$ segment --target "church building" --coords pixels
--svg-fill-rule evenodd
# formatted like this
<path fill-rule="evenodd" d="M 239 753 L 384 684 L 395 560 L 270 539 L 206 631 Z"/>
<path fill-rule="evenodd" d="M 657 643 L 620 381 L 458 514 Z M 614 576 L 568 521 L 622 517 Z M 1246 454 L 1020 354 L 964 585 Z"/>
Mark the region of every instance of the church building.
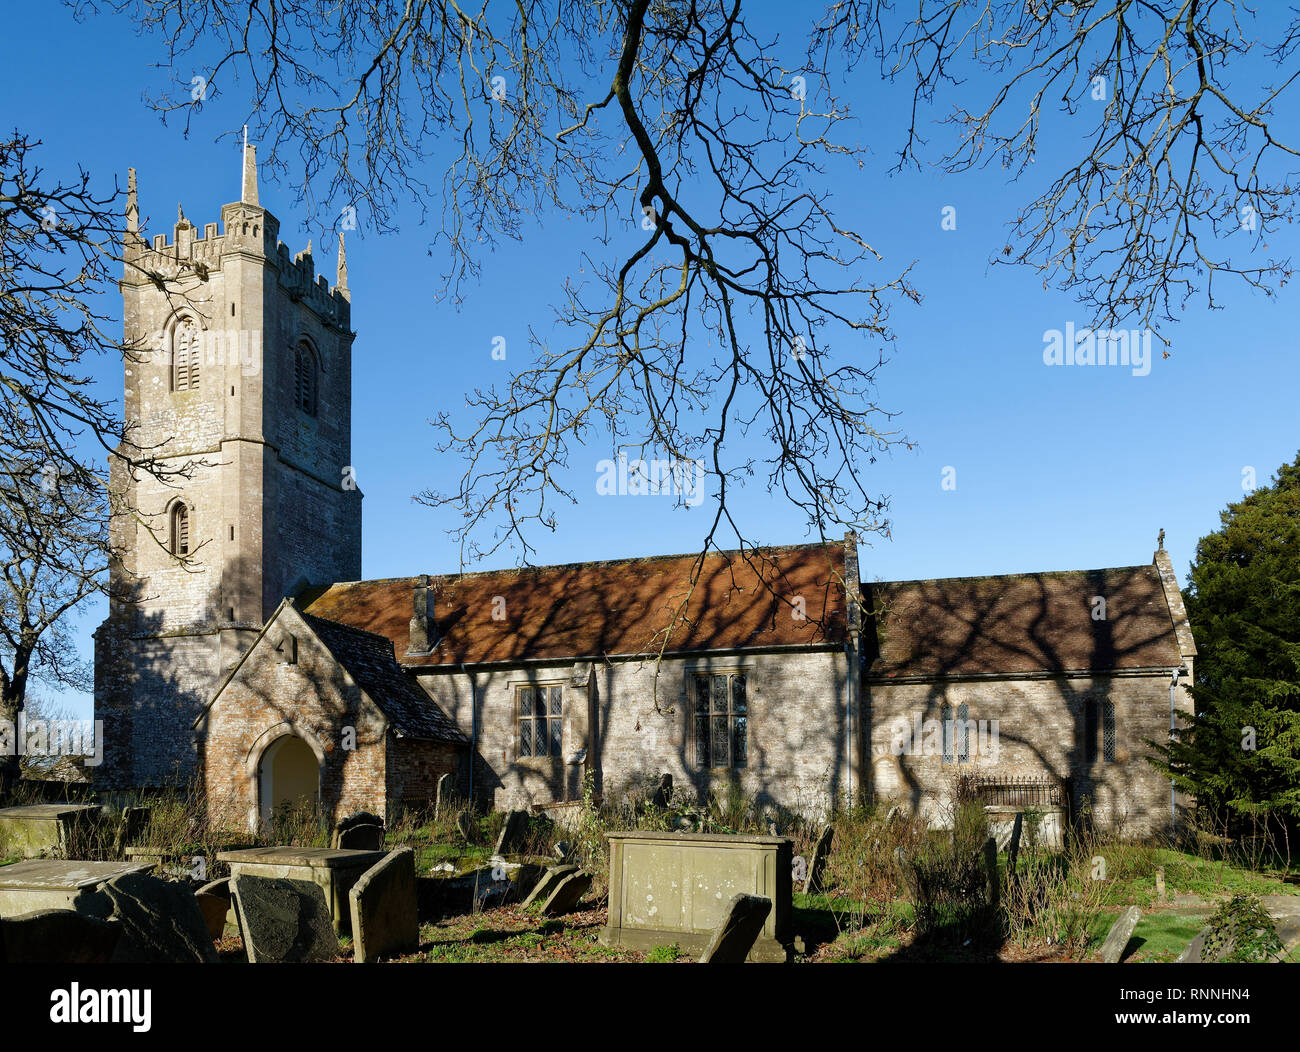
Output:
<path fill-rule="evenodd" d="M 105 725 L 105 758 L 95 778 L 106 791 L 202 780 L 214 819 L 234 829 L 256 828 L 287 802 L 314 801 L 335 821 L 360 809 L 389 816 L 430 802 L 443 774 L 481 807 L 574 808 L 587 782 L 606 797 L 668 775 L 687 794 L 743 791 L 759 807 L 817 816 L 852 800 L 889 800 L 941 820 L 957 792 L 974 791 L 996 805 L 1030 789 L 1065 809 L 1138 834 L 1170 829 L 1185 803 L 1147 761 L 1150 741 L 1166 741 L 1175 710 L 1187 711 L 1195 648 L 1169 557 L 1161 544 L 1149 564 L 1107 569 L 888 583 L 863 581 L 855 538 L 698 556 L 666 555 L 557 566 L 362 580 L 360 495 L 351 464 L 351 295 L 341 234 L 334 284 L 317 275 L 311 249 L 291 256 L 258 196 L 255 148 L 245 147 L 242 195 L 200 232 L 181 213 L 171 236 L 140 237 L 135 172 L 130 172 L 122 295 L 128 353 L 124 358 L 125 412 L 135 446 L 161 452 L 173 473 L 161 478 L 115 463 L 110 615 L 96 632 L 96 715 Z"/>

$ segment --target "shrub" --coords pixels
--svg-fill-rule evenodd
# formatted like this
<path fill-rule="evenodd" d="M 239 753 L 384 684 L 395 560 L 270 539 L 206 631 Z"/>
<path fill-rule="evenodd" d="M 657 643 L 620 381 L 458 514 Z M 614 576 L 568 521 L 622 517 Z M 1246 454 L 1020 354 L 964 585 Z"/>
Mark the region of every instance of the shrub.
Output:
<path fill-rule="evenodd" d="M 937 832 L 923 839 L 911 853 L 905 854 L 902 867 L 904 879 L 913 902 L 918 937 L 940 941 L 963 941 L 987 934 L 996 917 L 996 904 L 988 901 L 984 848 L 989 835 L 986 815 L 978 804 L 963 802 L 956 806 L 952 833 Z"/>
<path fill-rule="evenodd" d="M 1210 920 L 1203 953 L 1206 960 L 1218 959 L 1225 963 L 1263 963 L 1271 961 L 1282 955 L 1284 948 L 1272 919 L 1255 896 L 1244 894 L 1234 896 L 1222 905 Z"/>

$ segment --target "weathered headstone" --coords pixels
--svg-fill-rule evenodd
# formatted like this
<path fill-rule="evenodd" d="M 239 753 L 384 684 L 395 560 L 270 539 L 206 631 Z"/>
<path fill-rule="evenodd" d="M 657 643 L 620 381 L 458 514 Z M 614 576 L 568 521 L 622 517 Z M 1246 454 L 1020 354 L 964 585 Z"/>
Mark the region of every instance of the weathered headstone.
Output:
<path fill-rule="evenodd" d="M 658 784 L 651 801 L 652 806 L 661 810 L 667 808 L 671 800 L 673 788 L 673 779 L 671 773 L 665 773 L 660 776 Z"/>
<path fill-rule="evenodd" d="M 541 908 L 542 915 L 550 917 L 563 915 L 572 911 L 592 884 L 592 875 L 577 870 L 561 880 L 544 902 Z"/>
<path fill-rule="evenodd" d="M 1158 867 L 1155 876 L 1155 888 L 1158 901 L 1163 902 L 1167 900 L 1167 892 L 1164 867 Z"/>
<path fill-rule="evenodd" d="M 1205 957 L 1205 945 L 1210 933 L 1210 928 L 1207 926 L 1200 931 L 1187 945 L 1173 963 L 1208 963 Z M 1230 950 L 1230 945 L 1224 947 L 1223 952 Z"/>
<path fill-rule="evenodd" d="M 562 863 L 567 861 L 573 852 L 573 848 L 571 843 L 564 840 L 559 840 L 553 846 L 553 853 Z"/>
<path fill-rule="evenodd" d="M 986 840 L 983 851 L 986 874 L 986 901 L 990 907 L 994 907 L 998 904 L 1000 897 L 999 877 L 997 863 L 997 849 L 996 840 L 991 837 Z"/>
<path fill-rule="evenodd" d="M 213 941 L 222 938 L 225 933 L 228 919 L 233 903 L 228 878 L 222 878 L 205 885 L 195 892 L 195 898 Z"/>
<path fill-rule="evenodd" d="M 470 811 L 466 810 L 461 812 L 457 815 L 456 822 L 456 827 L 463 840 L 468 844 L 472 842 L 473 824 L 473 818 Z"/>
<path fill-rule="evenodd" d="M 368 963 L 386 956 L 412 952 L 419 948 L 419 934 L 414 853 L 411 848 L 404 848 L 390 853 L 361 877 L 349 892 L 355 962 Z"/>
<path fill-rule="evenodd" d="M 578 867 L 574 865 L 562 865 L 548 868 L 538 882 L 533 888 L 521 905 L 526 908 L 539 901 L 544 902 L 565 878 L 578 871 Z"/>
<path fill-rule="evenodd" d="M 452 803 L 454 792 L 454 781 L 450 773 L 445 773 L 438 778 L 436 787 L 435 806 L 435 815 L 441 816 Z"/>
<path fill-rule="evenodd" d="M 332 958 L 338 954 L 338 941 L 323 890 L 313 882 L 238 874 L 231 879 L 247 956 L 251 963 L 304 963 Z"/>
<path fill-rule="evenodd" d="M 114 878 L 105 885 L 103 891 L 112 907 L 112 918 L 121 923 L 123 930 L 113 958 L 114 963 L 216 963 L 218 959 L 208 929 L 193 893 L 186 885 L 159 879 L 143 873 L 133 873 Z"/>
<path fill-rule="evenodd" d="M 383 849 L 384 821 L 380 816 L 365 812 L 359 812 L 342 819 L 335 828 L 332 840 L 332 847 L 336 849 L 379 850 Z"/>
<path fill-rule="evenodd" d="M 495 855 L 502 856 L 514 853 L 522 849 L 527 831 L 528 821 L 528 812 L 521 810 L 511 810 L 507 815 L 495 848 Z"/>
<path fill-rule="evenodd" d="M 123 929 L 119 923 L 86 916 L 71 910 L 46 910 L 0 920 L 0 963 L 15 964 L 106 964 L 111 961 Z"/>
<path fill-rule="evenodd" d="M 718 926 L 705 950 L 699 959 L 699 963 L 730 964 L 744 963 L 762 929 L 773 905 L 769 898 L 753 895 L 739 894 L 730 900 L 724 921 Z"/>
<path fill-rule="evenodd" d="M 827 824 L 823 829 L 815 845 L 812 861 L 809 867 L 805 882 L 804 893 L 811 895 L 819 894 L 822 890 L 822 880 L 825 867 L 834 839 L 834 825 Z"/>
<path fill-rule="evenodd" d="M 149 827 L 151 811 L 149 807 L 141 806 L 127 806 L 122 809 L 121 818 L 115 843 L 115 854 L 121 856 L 127 846 L 137 844 Z"/>
<path fill-rule="evenodd" d="M 1101 948 L 1101 955 L 1103 963 L 1119 963 L 1130 939 L 1141 917 L 1141 910 L 1136 906 L 1130 906 L 1113 924 Z"/>

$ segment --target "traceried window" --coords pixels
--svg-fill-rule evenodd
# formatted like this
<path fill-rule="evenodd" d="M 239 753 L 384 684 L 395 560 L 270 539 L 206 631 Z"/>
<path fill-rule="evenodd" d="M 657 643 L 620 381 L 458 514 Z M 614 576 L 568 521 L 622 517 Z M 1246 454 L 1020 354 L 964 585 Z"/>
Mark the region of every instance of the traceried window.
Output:
<path fill-rule="evenodd" d="M 519 757 L 559 757 L 562 752 L 563 722 L 562 685 L 537 685 L 517 688 L 517 702 L 519 729 Z"/>
<path fill-rule="evenodd" d="M 178 556 L 188 555 L 190 551 L 190 533 L 191 527 L 189 509 L 183 502 L 179 502 L 172 508 L 170 526 L 170 549 L 172 554 Z"/>
<path fill-rule="evenodd" d="M 956 724 L 954 728 L 958 763 L 970 763 L 969 707 L 965 702 L 957 706 Z"/>
<path fill-rule="evenodd" d="M 295 350 L 295 405 L 309 416 L 315 416 L 317 411 L 317 365 L 314 353 L 306 341 L 300 341 Z"/>
<path fill-rule="evenodd" d="M 942 763 L 946 765 L 954 762 L 954 743 L 953 710 L 949 704 L 943 703 L 940 712 L 940 727 L 942 746 Z"/>
<path fill-rule="evenodd" d="M 694 728 L 697 764 L 703 768 L 738 768 L 747 766 L 748 741 L 747 680 L 743 673 L 694 676 Z"/>
<path fill-rule="evenodd" d="M 198 329 L 188 317 L 177 324 L 173 336 L 173 391 L 198 390 L 200 377 L 200 355 L 201 342 Z"/>
<path fill-rule="evenodd" d="M 1094 763 L 1100 760 L 1107 763 L 1115 762 L 1115 707 L 1113 702 L 1087 699 L 1084 704 L 1084 758 L 1086 763 Z"/>

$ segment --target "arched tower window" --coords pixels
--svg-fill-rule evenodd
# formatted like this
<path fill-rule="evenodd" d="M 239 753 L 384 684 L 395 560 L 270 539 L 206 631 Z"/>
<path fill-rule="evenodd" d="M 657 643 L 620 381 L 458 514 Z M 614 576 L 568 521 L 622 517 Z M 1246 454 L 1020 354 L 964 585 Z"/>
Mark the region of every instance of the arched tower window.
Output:
<path fill-rule="evenodd" d="M 304 412 L 311 416 L 315 416 L 317 411 L 317 392 L 318 388 L 317 365 L 313 349 L 304 341 L 300 341 L 295 348 L 295 404 Z"/>
<path fill-rule="evenodd" d="M 189 509 L 184 502 L 178 502 L 172 509 L 170 520 L 170 549 L 172 554 L 178 556 L 184 556 L 189 554 L 190 548 L 191 527 Z"/>
<path fill-rule="evenodd" d="M 186 318 L 177 324 L 173 337 L 173 390 L 195 390 L 199 389 L 200 369 L 200 344 L 199 331 L 191 319 Z"/>

